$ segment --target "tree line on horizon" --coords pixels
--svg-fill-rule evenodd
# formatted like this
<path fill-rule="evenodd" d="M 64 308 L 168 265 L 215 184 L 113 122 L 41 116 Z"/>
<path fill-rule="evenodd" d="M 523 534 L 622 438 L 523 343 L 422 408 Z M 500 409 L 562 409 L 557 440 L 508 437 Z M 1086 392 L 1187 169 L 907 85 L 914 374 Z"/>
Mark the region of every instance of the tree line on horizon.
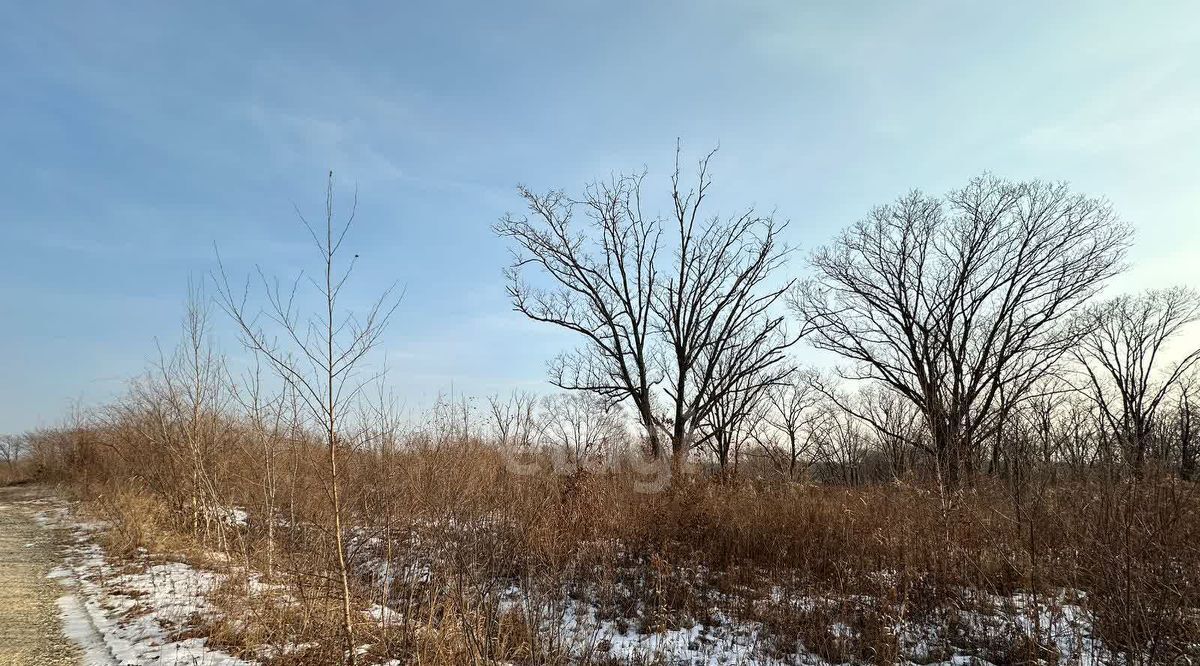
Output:
<path fill-rule="evenodd" d="M 645 172 L 590 183 L 577 198 L 557 189 L 542 193 L 520 188 L 528 213 L 505 216 L 493 229 L 511 242 L 514 260 L 505 273 L 513 307 L 530 319 L 571 331 L 581 344 L 550 362 L 549 383 L 629 406 L 645 435 L 648 453 L 680 463 L 694 451 L 709 452 L 726 473 L 743 450 L 785 460 L 790 474 L 802 459 L 847 463 L 880 456 L 893 473 L 922 468 L 953 490 L 980 473 L 1010 472 L 1028 461 L 1065 464 L 1079 471 L 1101 465 L 1140 474 L 1150 462 L 1190 480 L 1196 475 L 1195 414 L 1200 347 L 1180 351 L 1171 347 L 1200 315 L 1197 291 L 1180 286 L 1100 299 L 1107 282 L 1122 271 L 1133 234 L 1107 201 L 1075 193 L 1064 183 L 1012 182 L 985 173 L 942 198 L 914 191 L 873 209 L 807 258 L 808 278 L 794 278 L 785 270 L 793 251 L 780 236 L 788 224 L 748 208 L 727 216 L 708 210 L 711 152 L 700 159 L 692 182 L 686 184 L 678 149 L 670 184 L 671 216 L 649 215 L 642 208 Z M 800 367 L 787 354 L 801 340 L 840 359 L 832 373 Z"/>

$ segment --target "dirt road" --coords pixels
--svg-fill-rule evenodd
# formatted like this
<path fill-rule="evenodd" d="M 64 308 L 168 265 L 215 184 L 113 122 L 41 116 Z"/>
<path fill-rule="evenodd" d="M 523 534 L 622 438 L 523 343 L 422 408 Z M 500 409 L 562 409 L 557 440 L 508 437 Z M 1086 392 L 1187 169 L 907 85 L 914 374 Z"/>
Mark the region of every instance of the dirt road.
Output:
<path fill-rule="evenodd" d="M 63 634 L 56 601 L 64 592 L 61 586 L 46 577 L 57 560 L 56 551 L 60 544 L 60 535 L 36 522 L 35 515 L 45 503 L 46 490 L 33 486 L 0 487 L 0 666 L 56 666 L 81 663 L 79 651 Z"/>

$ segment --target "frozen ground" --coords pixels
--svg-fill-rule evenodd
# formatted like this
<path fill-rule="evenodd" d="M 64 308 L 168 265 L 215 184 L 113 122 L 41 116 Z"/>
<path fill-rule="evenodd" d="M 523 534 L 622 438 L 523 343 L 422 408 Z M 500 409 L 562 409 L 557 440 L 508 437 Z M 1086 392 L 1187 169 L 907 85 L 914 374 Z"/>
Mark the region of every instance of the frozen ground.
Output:
<path fill-rule="evenodd" d="M 896 638 L 897 663 L 931 665 L 1010 663 L 1012 659 L 1036 649 L 1044 655 L 1031 663 L 1083 666 L 1126 663 L 1096 639 L 1087 594 L 1067 589 L 1036 597 L 1022 592 L 1003 597 L 970 589 L 918 620 L 903 613 L 897 616 L 877 598 L 861 595 L 837 597 L 776 588 L 747 596 L 711 591 L 711 607 L 695 611 L 696 617 L 673 617 L 668 625 L 650 629 L 635 604 L 617 603 L 628 615 L 614 618 L 612 601 L 613 585 L 607 583 L 609 602 L 601 605 L 590 589 L 574 587 L 557 594 L 544 588 L 532 595 L 515 580 L 492 584 L 499 613 L 518 613 L 528 626 L 536 626 L 545 642 L 564 647 L 582 663 L 627 663 L 669 666 L 829 666 L 840 662 L 818 654 L 812 630 L 836 641 L 852 649 L 831 652 L 854 652 L 871 641 L 841 619 L 872 611 L 887 624 L 879 629 Z M 388 563 L 373 540 L 357 533 L 352 540 L 367 555 L 359 568 L 360 575 L 380 589 L 392 589 L 395 583 L 420 590 L 436 573 L 454 568 L 440 547 L 450 534 L 468 527 L 423 525 L 399 549 L 406 553 Z M 791 616 L 815 617 L 785 640 L 759 621 L 738 618 L 771 616 L 780 607 L 791 609 Z M 374 621 L 402 623 L 401 604 L 389 602 L 391 609 L 376 604 L 368 614 Z M 617 589 L 646 572 L 633 565 L 631 571 L 607 574 Z M 870 654 L 859 654 L 860 663 L 875 661 Z M 879 572 L 885 583 L 889 573 Z"/>
<path fill-rule="evenodd" d="M 108 559 L 92 537 L 105 527 L 101 524 L 78 522 L 63 502 L 46 498 L 35 518 L 43 527 L 61 531 L 65 535 L 60 564 L 49 572 L 49 577 L 61 585 L 57 605 L 65 634 L 78 645 L 87 666 L 127 666 L 137 664 L 152 664 L 202 666 L 239 666 L 246 663 L 217 650 L 207 648 L 206 639 L 186 636 L 188 627 L 211 611 L 206 601 L 206 594 L 216 581 L 216 575 L 179 562 L 160 561 L 143 552 L 131 562 L 118 565 Z"/>
<path fill-rule="evenodd" d="M 105 525 L 80 521 L 65 503 L 38 488 L 0 489 L 0 664 L 119 666 L 146 664 L 231 666 L 249 663 L 212 648 L 192 629 L 216 613 L 208 598 L 220 575 L 143 551 L 121 563 L 107 557 L 95 538 Z M 500 585 L 498 602 L 502 611 L 522 613 L 547 636 L 553 636 L 582 662 L 657 664 L 665 666 L 805 665 L 826 666 L 830 663 L 807 649 L 803 640 L 782 646 L 760 623 L 737 621 L 715 607 L 698 623 L 685 622 L 651 632 L 634 618 L 616 619 L 600 610 L 587 595 L 563 593 L 561 600 L 548 602 L 545 593 L 531 598 L 514 581 Z M 941 628 L 900 621 L 888 628 L 900 637 L 905 663 L 956 665 L 989 663 L 963 652 L 933 646 L 1034 634 L 1053 648 L 1059 663 L 1085 665 L 1121 662 L 1092 639 L 1091 620 L 1078 593 L 1065 591 L 1056 599 L 1035 601 L 1024 594 L 1004 598 L 981 594 L 967 595 L 952 619 L 958 635 L 948 637 Z M 411 550 L 405 562 L 369 558 L 361 564 L 360 574 L 389 584 L 398 575 L 414 581 L 426 581 L 438 563 L 436 556 L 424 560 Z M 800 605 L 813 610 L 839 601 L 818 597 L 795 598 L 778 591 L 755 603 Z M 389 608 L 377 604 L 362 614 L 362 621 L 395 624 L 402 620 L 399 603 Z M 259 656 L 305 651 L 305 645 L 260 647 Z M 852 642 L 858 638 L 852 629 L 835 621 L 830 631 Z M 232 526 L 246 522 L 245 514 L 234 508 L 227 519 Z M 256 586 L 256 593 L 282 593 Z M 435 546 L 433 538 L 421 545 Z M 733 607 L 721 600 L 716 606 Z"/>

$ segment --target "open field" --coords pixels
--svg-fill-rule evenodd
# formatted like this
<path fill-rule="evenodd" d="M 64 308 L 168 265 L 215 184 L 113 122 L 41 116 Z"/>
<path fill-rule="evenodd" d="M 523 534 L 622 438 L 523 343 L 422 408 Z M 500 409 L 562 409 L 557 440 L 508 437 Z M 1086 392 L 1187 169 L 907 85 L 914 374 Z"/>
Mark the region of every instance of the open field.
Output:
<path fill-rule="evenodd" d="M 129 2 L 0 2 L 0 202 L 0 666 L 1200 666 L 1200 1 L 829 2 L 657 0 L 653 2 Z"/>
<path fill-rule="evenodd" d="M 1200 317 L 1200 293 L 1182 286 L 1099 300 L 1096 293 L 1120 269 L 1130 234 L 1104 200 L 1072 194 L 1065 185 L 978 177 L 943 200 L 913 193 L 874 211 L 810 257 L 811 278 L 777 280 L 790 252 L 780 238 L 785 225 L 751 213 L 699 223 L 712 153 L 701 159 L 694 190 L 683 189 L 678 164 L 672 181 L 673 222 L 640 214 L 641 178 L 625 177 L 587 187 L 588 231 L 573 232 L 574 200 L 522 190 L 530 215 L 505 217 L 493 230 L 516 246 L 506 277 L 512 308 L 531 320 L 574 332 L 582 345 L 548 363 L 556 393 L 444 397 L 417 418 L 403 416 L 374 357 L 400 300 L 391 286 L 357 311 L 340 300 L 355 261 L 338 255 L 355 214 L 339 221 L 329 176 L 323 227 L 301 218 L 320 259 L 302 297 L 260 274 L 262 302 L 254 305 L 224 269 L 190 286 L 181 342 L 107 405 L 77 413 L 68 425 L 0 439 L 4 477 L 56 484 L 79 504 L 75 546 L 62 571 L 99 640 L 115 663 L 461 664 L 1158 664 L 1200 660 L 1200 493 L 1195 415 L 1200 407 L 1200 351 L 1176 348 Z M 790 352 L 802 338 L 855 364 L 830 371 L 800 365 Z M 218 311 L 232 327 L 245 355 L 239 365 L 219 351 L 213 332 Z M 677 232 L 670 259 L 660 259 L 660 237 Z M 784 303 L 801 326 L 791 333 Z M 522 276 L 536 268 L 542 287 Z"/>
<path fill-rule="evenodd" d="M 958 663 L 970 656 L 986 663 L 1168 663 L 1197 656 L 1200 625 L 1200 498 L 1194 485 L 1172 480 L 1027 481 L 1026 487 L 982 479 L 970 490 L 948 495 L 925 483 L 900 481 L 851 487 L 780 481 L 678 479 L 659 493 L 638 492 L 636 475 L 627 469 L 598 474 L 513 473 L 506 458 L 484 443 L 407 444 L 402 450 L 357 453 L 344 459 L 344 505 L 355 633 L 361 663 L 727 664 Z M 135 431 L 109 428 L 56 433 L 61 460 L 82 455 L 89 463 L 42 470 L 63 483 L 106 528 L 97 534 L 112 557 L 165 557 L 190 561 L 216 576 L 207 597 L 211 611 L 187 625 L 189 634 L 208 636 L 207 646 L 261 664 L 314 664 L 340 661 L 340 600 L 318 449 L 283 442 L 275 453 L 276 491 L 269 504 L 262 483 L 266 465 L 236 438 L 217 442 L 200 520 L 193 525 L 190 499 L 166 479 L 172 468 L 159 452 L 138 446 Z"/>

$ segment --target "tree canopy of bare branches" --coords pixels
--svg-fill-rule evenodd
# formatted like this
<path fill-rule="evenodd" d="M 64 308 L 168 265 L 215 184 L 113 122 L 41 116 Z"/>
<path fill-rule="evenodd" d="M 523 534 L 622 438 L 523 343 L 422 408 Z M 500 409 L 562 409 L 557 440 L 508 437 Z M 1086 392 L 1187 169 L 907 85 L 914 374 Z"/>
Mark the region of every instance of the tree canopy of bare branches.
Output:
<path fill-rule="evenodd" d="M 19 435 L 0 435 L 0 457 L 10 469 L 14 468 L 18 461 L 28 450 L 28 444 L 27 437 Z"/>
<path fill-rule="evenodd" d="M 929 428 L 944 482 L 957 486 L 964 465 L 970 465 L 976 444 L 996 427 L 1000 416 L 1077 341 L 1078 334 L 1068 318 L 1112 276 L 1120 270 L 1130 234 L 1105 201 L 1071 193 L 1066 184 L 1011 182 L 985 174 L 942 199 L 915 191 L 875 210 L 810 257 L 814 275 L 790 299 L 815 347 L 836 353 L 853 365 L 841 371 L 846 378 L 880 381 L 916 404 Z"/>
<path fill-rule="evenodd" d="M 497 443 L 502 449 L 522 449 L 530 447 L 536 442 L 541 425 L 536 414 L 537 398 L 533 393 L 514 390 L 507 398 L 501 398 L 498 394 L 488 397 L 489 420 Z"/>
<path fill-rule="evenodd" d="M 508 215 L 494 227 L 497 234 L 514 242 L 514 262 L 505 272 L 514 309 L 537 321 L 549 323 L 579 334 L 584 343 L 551 363 L 550 382 L 564 389 L 591 391 L 615 402 L 628 401 L 645 429 L 653 455 L 669 452 L 677 462 L 696 444 L 698 427 L 731 392 L 774 381 L 783 374 L 784 351 L 796 340 L 785 331 L 784 319 L 772 309 L 792 283 L 773 284 L 771 279 L 787 258 L 788 250 L 778 237 L 784 225 L 751 209 L 730 218 L 706 216 L 704 203 L 711 184 L 708 168 L 712 152 L 699 162 L 695 187 L 688 189 L 682 184 L 678 153 L 670 191 L 673 211 L 670 220 L 645 214 L 642 203 L 644 175 L 622 176 L 587 186 L 581 200 L 572 199 L 559 190 L 539 195 L 523 187 L 519 191 L 529 207 L 527 216 Z M 527 269 L 534 269 L 543 281 L 536 285 L 527 280 Z"/>
<path fill-rule="evenodd" d="M 811 456 L 812 412 L 821 399 L 812 382 L 813 372 L 797 369 L 783 381 L 778 382 L 765 392 L 761 419 L 752 436 L 775 467 L 790 480 L 795 480 L 798 474 L 804 471 L 811 460 L 805 458 Z"/>
<path fill-rule="evenodd" d="M 1121 296 L 1091 305 L 1083 311 L 1077 322 L 1081 335 L 1080 344 L 1074 348 L 1074 356 L 1082 364 L 1090 393 L 1108 425 L 1120 440 L 1127 463 L 1138 469 L 1143 464 L 1158 411 L 1179 381 L 1200 362 L 1200 348 L 1184 350 L 1178 359 L 1168 363 L 1168 345 L 1189 325 L 1200 319 L 1200 294 L 1190 288 L 1177 287 L 1169 289 L 1149 290 L 1138 296 Z"/>
<path fill-rule="evenodd" d="M 608 456 L 617 453 L 617 449 L 627 436 L 619 409 L 611 406 L 601 397 L 588 393 L 574 392 L 553 394 L 543 399 L 544 423 L 542 435 L 549 444 L 558 448 L 564 455 L 569 469 L 594 468 Z"/>

